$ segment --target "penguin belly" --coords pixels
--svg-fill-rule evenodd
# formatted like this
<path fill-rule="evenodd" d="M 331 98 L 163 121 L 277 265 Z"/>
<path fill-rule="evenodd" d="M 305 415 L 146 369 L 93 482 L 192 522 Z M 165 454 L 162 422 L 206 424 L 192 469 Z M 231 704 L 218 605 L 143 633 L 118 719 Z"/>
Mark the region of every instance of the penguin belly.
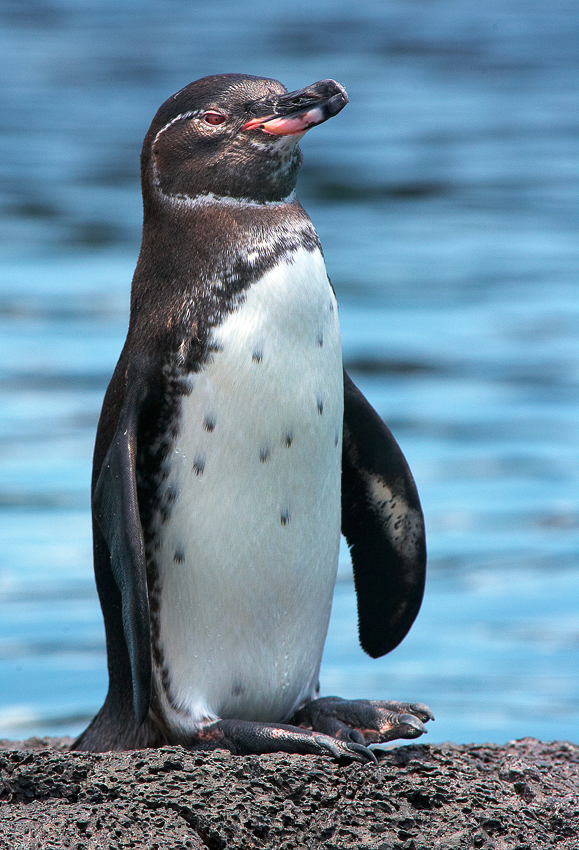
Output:
<path fill-rule="evenodd" d="M 211 333 L 211 356 L 198 372 L 186 376 L 191 391 L 180 399 L 178 432 L 167 457 L 160 501 L 171 508 L 156 518 L 157 622 L 153 622 L 155 687 L 167 725 L 184 733 L 211 719 L 232 718 L 284 722 L 300 703 L 315 696 L 322 653 L 329 620 L 338 559 L 341 519 L 341 469 L 343 402 L 342 355 L 336 302 L 320 251 L 299 248 L 246 289 L 235 309 Z"/>

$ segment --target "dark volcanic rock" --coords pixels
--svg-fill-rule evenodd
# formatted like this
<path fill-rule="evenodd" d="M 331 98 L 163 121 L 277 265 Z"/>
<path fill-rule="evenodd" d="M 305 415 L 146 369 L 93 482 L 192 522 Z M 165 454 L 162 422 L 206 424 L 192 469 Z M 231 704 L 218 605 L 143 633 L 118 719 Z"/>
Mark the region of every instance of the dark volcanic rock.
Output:
<path fill-rule="evenodd" d="M 328 759 L 311 756 L 272 755 L 240 757 L 221 751 L 194 754 L 177 747 L 120 753 L 93 754 L 70 752 L 56 739 L 0 743 L 0 848 L 14 850 L 129 848 L 158 848 L 163 850 L 241 848 L 313 848 L 375 850 L 456 850 L 487 848 L 516 850 L 579 849 L 579 747 L 566 743 L 545 744 L 528 738 L 502 747 L 491 745 L 411 745 L 391 749 L 376 765 L 340 765 Z"/>

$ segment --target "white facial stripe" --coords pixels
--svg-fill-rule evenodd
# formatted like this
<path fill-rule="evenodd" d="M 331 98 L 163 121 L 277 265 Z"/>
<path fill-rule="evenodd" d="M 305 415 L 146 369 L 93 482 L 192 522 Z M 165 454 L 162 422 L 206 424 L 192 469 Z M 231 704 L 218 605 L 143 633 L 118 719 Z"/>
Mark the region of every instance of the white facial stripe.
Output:
<path fill-rule="evenodd" d="M 188 119 L 196 116 L 201 114 L 201 110 L 193 110 L 179 114 L 166 124 L 157 134 L 154 139 L 152 147 L 154 147 L 162 133 L 163 133 L 170 127 L 179 121 Z"/>
<path fill-rule="evenodd" d="M 178 114 L 159 130 L 154 139 L 151 147 L 152 153 L 152 169 L 153 171 L 152 184 L 157 193 L 166 200 L 172 201 L 174 197 L 165 194 L 162 189 L 160 183 L 160 179 L 157 167 L 155 148 L 159 138 L 165 132 L 172 126 L 179 121 L 186 120 L 200 114 L 200 110 L 193 110 Z"/>

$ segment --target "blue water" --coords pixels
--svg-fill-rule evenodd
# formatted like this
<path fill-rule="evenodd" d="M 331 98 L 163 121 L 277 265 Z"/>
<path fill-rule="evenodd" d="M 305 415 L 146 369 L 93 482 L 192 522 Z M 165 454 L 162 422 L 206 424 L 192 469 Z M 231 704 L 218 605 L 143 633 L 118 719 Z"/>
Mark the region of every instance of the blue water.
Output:
<path fill-rule="evenodd" d="M 346 85 L 352 102 L 339 116 L 306 136 L 299 196 L 318 228 L 340 304 L 345 359 L 352 375 L 393 430 L 411 463 L 425 509 L 430 559 L 425 602 L 413 629 L 398 650 L 375 662 L 357 646 L 354 592 L 345 549 L 321 676 L 324 693 L 426 701 L 437 715 L 428 740 L 501 741 L 524 736 L 579 740 L 579 243 L 577 237 L 577 18 L 575 1 L 495 0 L 476 6 L 463 0 L 367 2 L 353 11 L 351 2 L 236 3 L 218 0 L 210 4 L 172 0 L 46 0 L 25 4 L 5 0 L 0 9 L 0 54 L 3 58 L 0 122 L 0 737 L 78 733 L 101 704 L 107 687 L 103 628 L 92 577 L 89 502 L 91 452 L 100 404 L 126 331 L 130 280 L 140 241 L 139 151 L 143 135 L 159 103 L 188 82 L 207 73 L 238 71 L 279 77 L 290 89 L 330 76 Z"/>

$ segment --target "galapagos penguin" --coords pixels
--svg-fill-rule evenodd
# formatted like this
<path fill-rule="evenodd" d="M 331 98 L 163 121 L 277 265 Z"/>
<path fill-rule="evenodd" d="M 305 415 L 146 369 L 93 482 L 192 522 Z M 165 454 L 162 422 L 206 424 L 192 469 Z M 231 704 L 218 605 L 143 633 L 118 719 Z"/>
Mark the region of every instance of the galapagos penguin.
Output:
<path fill-rule="evenodd" d="M 190 749 L 225 748 L 236 754 L 273 752 L 330 754 L 339 759 L 375 760 L 373 749 L 394 738 L 417 738 L 433 715 L 424 704 L 319 698 L 318 676 L 333 596 L 341 530 L 351 549 L 358 605 L 360 644 L 373 658 L 387 653 L 403 639 L 417 615 L 423 595 L 426 558 L 423 518 L 414 481 L 399 445 L 343 369 L 337 307 L 315 228 L 293 193 L 303 156 L 297 144 L 307 130 L 337 114 L 349 102 L 344 88 L 330 79 L 290 93 L 274 79 L 227 73 L 203 78 L 181 89 L 160 107 L 143 142 L 141 165 L 144 216 L 142 245 L 133 280 L 129 332 L 104 400 L 95 446 L 92 491 L 95 576 L 105 623 L 110 686 L 103 707 L 73 746 L 77 750 L 105 751 L 181 744 Z"/>

